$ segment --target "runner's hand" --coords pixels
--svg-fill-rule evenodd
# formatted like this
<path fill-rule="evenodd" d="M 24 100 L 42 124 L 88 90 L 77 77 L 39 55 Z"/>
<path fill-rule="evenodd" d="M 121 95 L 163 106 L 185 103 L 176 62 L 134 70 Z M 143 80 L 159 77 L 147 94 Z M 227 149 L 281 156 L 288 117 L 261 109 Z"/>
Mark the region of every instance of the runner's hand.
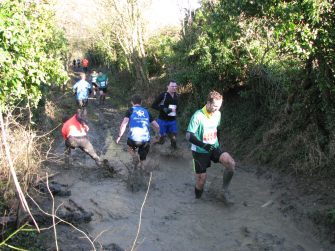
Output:
<path fill-rule="evenodd" d="M 171 113 L 172 111 L 172 109 L 168 108 L 164 108 L 163 111 L 167 114 Z"/>
<path fill-rule="evenodd" d="M 119 137 L 116 139 L 116 143 L 118 146 L 121 139 L 121 137 Z"/>
<path fill-rule="evenodd" d="M 212 144 L 207 144 L 202 147 L 204 150 L 205 150 L 209 152 L 213 151 L 218 147 L 214 147 L 216 146 Z"/>

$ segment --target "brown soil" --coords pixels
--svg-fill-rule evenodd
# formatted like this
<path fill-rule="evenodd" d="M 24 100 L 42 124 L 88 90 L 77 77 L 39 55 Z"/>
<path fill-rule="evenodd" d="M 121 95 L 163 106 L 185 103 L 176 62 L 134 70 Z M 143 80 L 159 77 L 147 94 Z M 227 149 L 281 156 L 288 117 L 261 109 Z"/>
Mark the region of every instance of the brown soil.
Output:
<path fill-rule="evenodd" d="M 94 244 L 96 250 L 131 250 L 135 239 L 138 233 L 135 250 L 304 250 L 335 250 L 335 247 L 328 238 L 324 238 L 327 231 L 321 225 L 317 226 L 313 217 L 318 217 L 310 213 L 320 208 L 324 202 L 321 195 L 311 187 L 306 190 L 290 176 L 270 168 L 250 165 L 237 161 L 237 165 L 230 189 L 236 204 L 228 207 L 219 197 L 223 168 L 218 164 L 213 164 L 208 170 L 208 176 L 202 199 L 196 200 L 194 196 L 195 174 L 192 169 L 191 152 L 183 134 L 178 135 L 178 151 L 172 153 L 169 147 L 169 140 L 163 145 L 152 146 L 147 160 L 155 163 L 144 174 L 132 165 L 130 156 L 126 149 L 127 132 L 123 137 L 119 146 L 115 142 L 124 113 L 108 105 L 99 105 L 96 99 L 91 98 L 89 104 L 100 121 L 96 123 L 91 122 L 90 117 L 87 118 L 89 129 L 88 138 L 102 159 L 107 159 L 110 167 L 97 168 L 93 160 L 79 149 L 73 151 L 73 166 L 65 170 L 61 164 L 51 163 L 49 167 L 53 173 L 61 172 L 51 180 L 69 186 L 65 189 L 71 190 L 71 196 L 63 197 L 55 197 L 56 208 L 63 214 L 69 213 L 69 206 L 80 212 L 79 205 L 87 212 L 92 213 L 92 222 L 76 224 L 76 227 L 86 233 Z M 59 250 L 93 250 L 93 245 L 78 231 L 66 224 L 61 224 L 56 226 Z M 46 250 L 56 250 L 53 228 L 42 232 Z M 61 155 L 64 150 L 64 141 L 60 142 L 52 151 Z M 47 206 L 52 207 L 50 202 Z"/>

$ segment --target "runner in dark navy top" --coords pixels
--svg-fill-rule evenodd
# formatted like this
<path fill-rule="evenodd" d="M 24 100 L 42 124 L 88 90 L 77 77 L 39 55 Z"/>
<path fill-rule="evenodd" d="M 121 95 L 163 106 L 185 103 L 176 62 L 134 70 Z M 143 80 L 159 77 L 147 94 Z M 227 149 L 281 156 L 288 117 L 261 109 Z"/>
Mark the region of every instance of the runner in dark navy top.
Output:
<path fill-rule="evenodd" d="M 140 162 L 139 161 L 135 151 L 138 147 L 138 153 L 140 157 L 141 166 L 140 168 L 144 171 L 146 167 L 146 158 L 150 148 L 150 133 L 149 129 L 150 127 L 150 123 L 155 127 L 156 133 L 155 139 L 156 138 L 158 142 L 159 136 L 159 126 L 157 122 L 153 118 L 151 114 L 145 109 L 140 106 L 142 104 L 142 100 L 141 96 L 136 94 L 132 96 L 131 101 L 132 107 L 127 110 L 123 121 L 120 127 L 119 135 L 116 141 L 117 145 L 119 143 L 128 123 L 129 123 L 129 133 L 130 135 L 127 141 L 127 148 L 133 159 L 133 164 L 136 165 Z"/>
<path fill-rule="evenodd" d="M 171 146 L 174 151 L 177 147 L 176 145 L 177 127 L 176 114 L 180 113 L 178 105 L 178 94 L 176 93 L 177 85 L 175 80 L 169 80 L 167 87 L 167 91 L 159 94 L 153 103 L 152 108 L 159 111 L 159 115 L 157 121 L 160 127 L 160 132 L 161 136 L 157 144 L 164 144 L 166 137 L 166 133 L 170 133 L 171 142 Z"/>

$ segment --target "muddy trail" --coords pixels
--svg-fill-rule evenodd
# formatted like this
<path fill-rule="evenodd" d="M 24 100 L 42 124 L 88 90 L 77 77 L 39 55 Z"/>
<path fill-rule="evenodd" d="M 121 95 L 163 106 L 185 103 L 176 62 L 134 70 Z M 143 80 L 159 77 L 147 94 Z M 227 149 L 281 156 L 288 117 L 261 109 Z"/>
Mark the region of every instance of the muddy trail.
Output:
<path fill-rule="evenodd" d="M 219 164 L 213 164 L 209 169 L 203 197 L 199 200 L 195 200 L 194 189 L 196 179 L 192 166 L 191 152 L 183 134 L 178 135 L 178 151 L 172 153 L 169 148 L 170 140 L 161 145 L 152 146 L 147 160 L 154 163 L 153 168 L 143 173 L 133 166 L 130 156 L 126 149 L 127 129 L 119 145 L 115 143 L 124 114 L 110 105 L 107 98 L 105 105 L 99 105 L 98 99 L 89 98 L 89 103 L 99 121 L 86 117 L 89 128 L 88 137 L 101 159 L 107 159 L 110 167 L 98 168 L 90 157 L 79 149 L 72 150 L 73 164 L 68 170 L 60 164 L 51 164 L 52 173 L 60 173 L 52 179 L 71 191 L 71 196 L 55 197 L 55 207 L 60 215 L 72 210 L 92 214 L 90 222 L 78 224 L 77 227 L 88 235 L 94 243 L 96 250 L 131 250 L 137 236 L 134 250 L 286 250 L 295 251 L 312 250 L 334 250 L 328 243 L 320 241 L 313 233 L 312 224 L 307 219 L 296 221 L 290 211 L 290 203 L 285 202 L 283 195 L 285 188 L 274 186 L 274 176 L 267 175 L 265 171 L 259 174 L 259 167 L 250 166 L 237 162 L 236 170 L 230 189 L 236 204 L 228 207 L 219 197 L 223 170 Z M 93 250 L 92 244 L 84 238 L 82 233 L 65 224 L 58 224 L 57 235 L 59 250 L 67 251 L 74 250 Z M 44 232 L 46 250 L 56 250 L 53 229 Z M 65 141 L 61 141 L 52 151 L 63 156 Z M 113 98 L 110 93 L 106 93 L 109 98 Z M 146 195 L 145 205 L 142 207 Z"/>

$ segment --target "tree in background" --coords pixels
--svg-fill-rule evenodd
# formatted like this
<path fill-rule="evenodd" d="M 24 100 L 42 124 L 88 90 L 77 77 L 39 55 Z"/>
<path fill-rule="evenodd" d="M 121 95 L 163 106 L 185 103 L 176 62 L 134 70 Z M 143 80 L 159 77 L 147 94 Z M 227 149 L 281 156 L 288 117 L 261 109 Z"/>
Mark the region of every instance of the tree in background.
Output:
<path fill-rule="evenodd" d="M 144 15 L 150 6 L 151 4 L 151 0 L 144 0 L 138 1 L 132 0 L 128 1 L 106 0 L 103 3 L 103 7 L 105 12 L 103 16 L 104 21 L 100 27 L 101 34 L 99 37 L 101 42 L 105 44 L 107 48 L 111 48 L 110 44 L 106 43 L 112 38 L 112 43 L 118 43 L 121 47 L 128 61 L 128 65 L 135 68 L 135 72 L 138 84 L 143 87 L 149 85 L 149 82 L 146 69 L 146 55 L 144 43 L 146 31 L 146 22 Z"/>

